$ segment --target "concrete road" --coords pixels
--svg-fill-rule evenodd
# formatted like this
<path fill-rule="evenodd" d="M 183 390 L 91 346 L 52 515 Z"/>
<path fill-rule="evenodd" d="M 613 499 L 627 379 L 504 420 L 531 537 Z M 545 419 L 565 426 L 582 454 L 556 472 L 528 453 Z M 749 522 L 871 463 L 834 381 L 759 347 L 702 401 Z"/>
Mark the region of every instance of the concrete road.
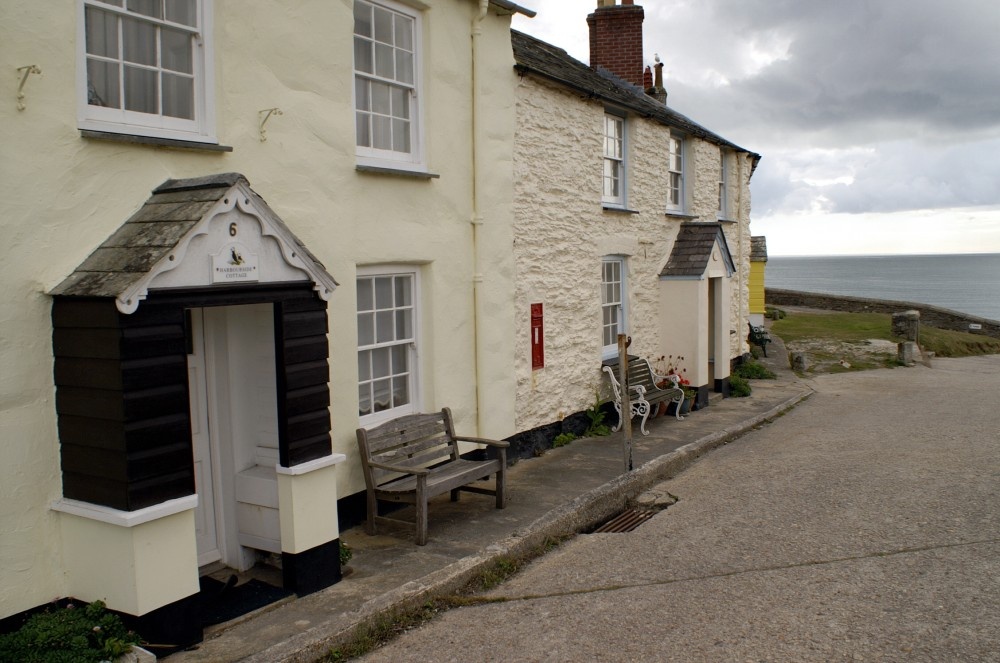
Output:
<path fill-rule="evenodd" d="M 677 496 L 680 501 L 628 534 L 578 535 L 488 595 L 498 602 L 452 610 L 367 656 L 376 661 L 1000 661 L 1000 356 L 938 361 L 925 367 L 823 376 L 812 381 L 817 394 L 789 414 L 708 455 L 685 472 L 655 488 Z"/>

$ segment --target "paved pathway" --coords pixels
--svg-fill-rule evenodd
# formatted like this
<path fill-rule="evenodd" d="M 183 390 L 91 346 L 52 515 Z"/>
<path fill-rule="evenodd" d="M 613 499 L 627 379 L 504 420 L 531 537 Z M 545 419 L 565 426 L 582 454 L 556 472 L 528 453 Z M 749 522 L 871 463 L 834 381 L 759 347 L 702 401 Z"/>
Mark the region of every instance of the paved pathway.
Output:
<path fill-rule="evenodd" d="M 938 359 L 929 367 L 822 376 L 812 381 L 816 395 L 779 419 L 710 454 L 682 474 L 653 488 L 675 494 L 680 501 L 630 534 L 578 535 L 490 594 L 501 602 L 453 610 L 368 656 L 370 661 L 887 661 L 1000 661 L 1000 356 L 954 360 Z"/>

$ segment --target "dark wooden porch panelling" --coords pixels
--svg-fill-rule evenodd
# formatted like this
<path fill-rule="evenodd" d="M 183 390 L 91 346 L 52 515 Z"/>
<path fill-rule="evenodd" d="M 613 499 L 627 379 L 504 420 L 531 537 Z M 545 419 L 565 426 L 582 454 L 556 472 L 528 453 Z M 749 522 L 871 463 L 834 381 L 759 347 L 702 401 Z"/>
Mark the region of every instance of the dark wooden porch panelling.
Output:
<path fill-rule="evenodd" d="M 59 427 L 64 496 L 123 510 L 131 511 L 195 492 L 191 451 L 183 311 L 178 306 L 147 301 L 131 316 L 120 315 L 111 299 L 83 300 L 56 298 L 53 304 L 53 343 L 55 358 L 56 405 Z"/>
<path fill-rule="evenodd" d="M 152 293 L 133 315 L 119 314 L 112 299 L 54 298 L 53 309 L 54 368 L 64 496 L 127 511 L 139 509 L 195 492 L 191 439 L 185 329 L 185 308 L 270 303 L 275 305 L 275 332 L 280 462 L 289 467 L 331 454 L 327 305 L 312 292 L 311 284 L 284 284 L 244 288 L 221 288 Z"/>
<path fill-rule="evenodd" d="M 327 328 L 327 304 L 310 293 L 310 296 L 284 300 L 276 305 L 275 326 L 279 432 L 279 462 L 284 466 L 289 467 L 329 455 L 332 451 L 329 414 L 329 377 Z"/>

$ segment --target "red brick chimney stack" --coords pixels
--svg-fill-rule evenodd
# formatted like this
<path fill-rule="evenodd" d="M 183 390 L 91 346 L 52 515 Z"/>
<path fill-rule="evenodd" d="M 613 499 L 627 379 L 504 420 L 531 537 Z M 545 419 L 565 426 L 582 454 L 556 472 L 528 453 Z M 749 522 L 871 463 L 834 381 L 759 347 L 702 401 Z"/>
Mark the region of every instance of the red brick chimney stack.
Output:
<path fill-rule="evenodd" d="M 633 0 L 622 0 L 622 5 L 617 5 L 615 0 L 598 0 L 598 8 L 586 18 L 590 29 L 590 66 L 595 67 L 602 67 L 634 85 L 643 87 L 644 79 L 642 27 L 644 16 L 643 8 L 633 4 Z"/>

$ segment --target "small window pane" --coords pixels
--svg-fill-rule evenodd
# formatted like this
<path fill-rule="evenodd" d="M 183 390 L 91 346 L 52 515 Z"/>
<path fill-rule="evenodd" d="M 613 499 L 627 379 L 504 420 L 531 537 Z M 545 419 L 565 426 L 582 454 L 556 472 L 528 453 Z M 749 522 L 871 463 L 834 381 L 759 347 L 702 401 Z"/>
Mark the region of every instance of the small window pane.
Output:
<path fill-rule="evenodd" d="M 357 136 L 356 140 L 358 146 L 369 147 L 371 146 L 370 134 L 370 116 L 364 113 L 359 112 L 357 115 Z"/>
<path fill-rule="evenodd" d="M 355 25 L 354 30 L 355 34 L 371 37 L 373 33 L 372 22 L 372 7 L 366 3 L 355 1 L 354 6 L 354 13 Z"/>
<path fill-rule="evenodd" d="M 374 36 L 377 41 L 387 44 L 393 44 L 393 15 L 389 11 L 375 6 L 374 11 Z"/>
<path fill-rule="evenodd" d="M 370 84 L 371 102 L 371 110 L 382 115 L 391 115 L 390 87 L 386 84 L 373 82 Z"/>
<path fill-rule="evenodd" d="M 395 340 L 394 325 L 394 318 L 393 313 L 390 309 L 389 311 L 376 311 L 376 343 L 387 343 Z"/>
<path fill-rule="evenodd" d="M 367 381 L 371 379 L 371 367 L 370 363 L 371 359 L 371 351 L 359 351 L 358 356 L 358 372 L 360 381 Z"/>
<path fill-rule="evenodd" d="M 121 108 L 119 89 L 119 64 L 88 59 L 87 63 L 88 75 L 88 104 L 96 106 L 115 108 Z"/>
<path fill-rule="evenodd" d="M 396 375 L 408 372 L 408 349 L 406 345 L 397 345 L 392 347 L 392 351 L 391 355 L 392 359 L 392 373 Z"/>
<path fill-rule="evenodd" d="M 392 284 L 393 280 L 390 275 L 385 277 L 378 277 L 374 279 L 375 287 L 375 304 L 377 309 L 384 309 L 393 307 L 393 289 Z"/>
<path fill-rule="evenodd" d="M 391 408 L 391 379 L 377 380 L 372 384 L 372 388 L 374 401 L 374 412 L 380 412 Z"/>
<path fill-rule="evenodd" d="M 125 106 L 126 110 L 155 114 L 159 112 L 159 102 L 157 92 L 157 75 L 156 71 L 134 67 L 125 67 Z"/>
<path fill-rule="evenodd" d="M 192 41 L 190 36 L 182 32 L 168 29 L 161 29 L 161 55 L 163 68 L 182 73 L 193 74 L 193 69 Z"/>
<path fill-rule="evenodd" d="M 405 339 L 412 338 L 413 334 L 412 325 L 412 310 L 408 309 L 396 310 L 396 339 Z"/>
<path fill-rule="evenodd" d="M 164 73 L 162 81 L 163 91 L 163 114 L 167 116 L 194 120 L 194 82 L 193 78 Z"/>
<path fill-rule="evenodd" d="M 117 59 L 118 55 L 118 40 L 117 19 L 114 15 L 87 7 L 85 15 L 87 53 Z"/>
<path fill-rule="evenodd" d="M 157 65 L 156 54 L 156 26 L 136 19 L 124 18 L 122 22 L 122 31 L 124 46 L 124 59 L 129 62 L 152 66 Z"/>
<path fill-rule="evenodd" d="M 355 101 L 357 110 L 370 110 L 369 84 L 366 80 L 356 76 L 355 83 Z"/>
<path fill-rule="evenodd" d="M 373 73 L 374 71 L 372 48 L 373 48 L 372 42 L 355 36 L 354 41 L 354 65 L 356 70 L 365 73 Z"/>
<path fill-rule="evenodd" d="M 167 0 L 165 9 L 166 11 L 166 19 L 173 22 L 193 27 L 197 27 L 196 8 L 196 0 Z"/>
<path fill-rule="evenodd" d="M 412 303 L 411 291 L 412 285 L 412 279 L 408 276 L 397 276 L 394 281 L 395 285 L 395 301 L 397 306 L 410 306 Z"/>
<path fill-rule="evenodd" d="M 408 84 L 413 84 L 414 80 L 413 71 L 413 55 L 408 52 L 397 50 L 395 54 L 396 60 L 396 71 L 395 78 L 400 82 Z"/>
<path fill-rule="evenodd" d="M 371 405 L 371 390 L 369 384 L 359 385 L 359 416 L 364 416 L 372 412 Z"/>
<path fill-rule="evenodd" d="M 373 289 L 372 280 L 365 278 L 357 280 L 357 307 L 359 311 L 370 311 L 374 309 Z"/>
<path fill-rule="evenodd" d="M 408 380 L 408 376 L 401 376 L 393 378 L 393 406 L 398 407 L 406 404 L 410 402 Z"/>
<path fill-rule="evenodd" d="M 375 42 L 375 74 L 381 77 L 391 79 L 394 77 L 394 52 L 392 47 Z"/>
<path fill-rule="evenodd" d="M 374 323 L 374 317 L 372 313 L 360 313 L 358 316 L 358 344 L 361 346 L 366 346 L 374 344 L 375 340 Z"/>
<path fill-rule="evenodd" d="M 161 8 L 161 4 L 160 0 L 128 0 L 127 9 L 136 13 L 155 18 L 162 18 Z"/>
<path fill-rule="evenodd" d="M 409 51 L 413 51 L 413 21 L 411 18 L 396 14 L 394 18 L 395 22 L 395 45 L 399 48 L 404 49 Z"/>
<path fill-rule="evenodd" d="M 404 88 L 392 87 L 390 92 L 391 104 L 391 115 L 396 118 L 409 119 L 409 91 Z"/>
<path fill-rule="evenodd" d="M 387 117 L 375 116 L 371 119 L 373 123 L 372 130 L 373 135 L 372 146 L 377 149 L 388 150 L 392 150 L 391 129 L 391 120 Z"/>
<path fill-rule="evenodd" d="M 390 353 L 389 348 L 379 348 L 371 351 L 372 357 L 372 371 L 373 377 L 377 379 L 390 376 Z"/>
<path fill-rule="evenodd" d="M 404 120 L 392 120 L 393 134 L 392 138 L 393 144 L 392 149 L 397 152 L 401 152 L 406 153 L 410 151 L 410 136 L 409 132 L 410 126 L 408 121 Z"/>

